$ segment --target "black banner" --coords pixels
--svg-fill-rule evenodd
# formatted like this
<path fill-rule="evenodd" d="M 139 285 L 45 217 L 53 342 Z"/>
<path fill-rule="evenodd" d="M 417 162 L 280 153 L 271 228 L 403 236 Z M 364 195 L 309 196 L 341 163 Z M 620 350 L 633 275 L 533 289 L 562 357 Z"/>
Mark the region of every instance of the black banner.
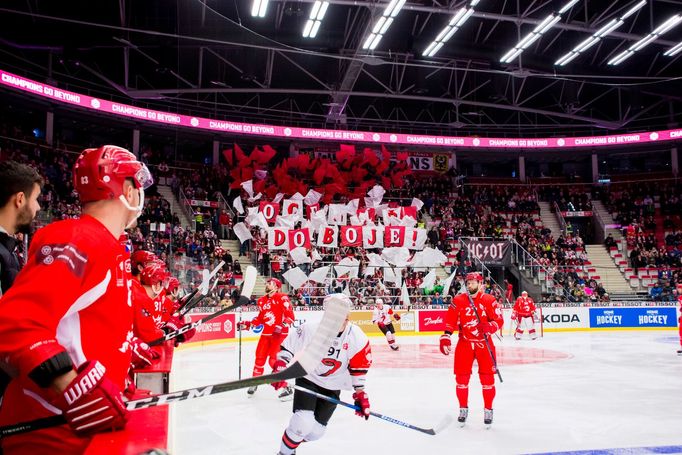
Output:
<path fill-rule="evenodd" d="M 511 243 L 507 241 L 481 240 L 473 240 L 469 241 L 463 242 L 469 257 L 479 259 L 485 266 L 511 266 L 511 258 L 510 249 Z"/>

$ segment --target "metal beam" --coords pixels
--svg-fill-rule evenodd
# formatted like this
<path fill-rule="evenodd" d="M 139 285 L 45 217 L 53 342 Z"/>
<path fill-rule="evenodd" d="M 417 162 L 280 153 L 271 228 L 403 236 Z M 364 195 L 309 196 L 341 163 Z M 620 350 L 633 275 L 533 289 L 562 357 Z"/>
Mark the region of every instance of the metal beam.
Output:
<path fill-rule="evenodd" d="M 560 112 L 517 106 L 469 100 L 458 98 L 449 98 L 369 92 L 332 91 L 309 89 L 274 88 L 263 88 L 259 89 L 247 88 L 218 88 L 214 89 L 173 89 L 151 90 L 131 90 L 127 93 L 134 99 L 156 98 L 165 94 L 177 94 L 181 95 L 207 93 L 262 94 L 270 94 L 331 95 L 333 99 L 347 99 L 351 97 L 398 99 L 432 103 L 442 103 L 455 105 L 460 104 L 504 110 L 518 111 L 579 121 L 600 126 L 608 129 L 616 128 L 620 125 L 616 122 Z"/>

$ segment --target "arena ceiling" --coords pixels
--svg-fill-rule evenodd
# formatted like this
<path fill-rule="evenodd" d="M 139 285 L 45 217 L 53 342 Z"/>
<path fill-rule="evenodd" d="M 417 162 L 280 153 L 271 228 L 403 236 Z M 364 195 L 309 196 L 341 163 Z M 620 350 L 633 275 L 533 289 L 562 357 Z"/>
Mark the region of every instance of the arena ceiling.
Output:
<path fill-rule="evenodd" d="M 499 136 L 604 133 L 615 131 L 673 128 L 682 124 L 682 51 L 671 57 L 664 54 L 682 41 L 682 0 L 579 0 L 560 14 L 570 0 L 469 0 L 465 1 L 407 0 L 373 50 L 362 48 L 391 2 L 383 1 L 331 0 L 314 39 L 301 36 L 315 1 L 270 0 L 263 18 L 250 15 L 254 0 L 112 0 L 58 2 L 43 0 L 8 0 L 0 8 L 0 67 L 75 91 L 102 94 L 127 103 L 225 119 L 281 124 L 459 135 L 494 135 Z M 634 46 L 677 14 L 681 21 L 664 33 L 652 35 L 650 43 L 616 66 L 608 64 Z M 525 37 L 549 23 L 548 16 L 561 17 L 519 55 L 505 63 L 500 60 Z M 555 65 L 557 60 L 622 18 L 622 23 L 564 66 Z M 433 57 L 422 54 L 452 20 L 456 24 L 464 13 L 467 17 Z"/>

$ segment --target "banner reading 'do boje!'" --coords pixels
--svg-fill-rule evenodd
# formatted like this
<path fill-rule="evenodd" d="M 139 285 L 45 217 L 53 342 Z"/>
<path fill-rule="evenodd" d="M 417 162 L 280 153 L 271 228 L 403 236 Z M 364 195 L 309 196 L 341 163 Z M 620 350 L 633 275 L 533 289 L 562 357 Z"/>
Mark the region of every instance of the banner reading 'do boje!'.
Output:
<path fill-rule="evenodd" d="M 352 311 L 350 314 L 350 321 L 357 325 L 367 334 L 382 334 L 377 325 L 378 324 L 372 322 L 373 311 Z M 412 311 L 405 311 L 397 310 L 397 312 L 401 317 L 401 321 L 393 321 L 393 325 L 397 333 L 405 332 L 414 332 L 416 328 L 415 319 L 415 313 Z"/>

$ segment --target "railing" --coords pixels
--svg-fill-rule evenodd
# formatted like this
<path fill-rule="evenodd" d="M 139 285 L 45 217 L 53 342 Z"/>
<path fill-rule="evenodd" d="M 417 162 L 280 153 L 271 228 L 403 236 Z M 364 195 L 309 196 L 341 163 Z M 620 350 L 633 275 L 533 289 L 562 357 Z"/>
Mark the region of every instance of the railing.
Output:
<path fill-rule="evenodd" d="M 196 222 L 194 212 L 190 203 L 182 189 L 179 189 L 179 203 L 181 208 L 185 214 L 188 220 L 190 220 L 191 226 L 193 231 L 196 231 Z"/>
<path fill-rule="evenodd" d="M 555 200 L 553 203 L 554 210 L 556 214 L 556 217 L 559 222 L 562 234 L 566 234 L 567 232 L 567 226 L 564 218 L 561 212 L 561 210 L 557 202 Z"/>
<path fill-rule="evenodd" d="M 510 239 L 512 246 L 512 262 L 516 264 L 520 271 L 529 270 L 533 278 L 537 277 L 544 292 L 550 292 L 550 288 L 549 284 L 551 283 L 551 288 L 556 289 L 558 284 L 548 277 L 555 275 L 555 269 L 566 268 L 576 268 L 584 266 L 565 266 L 551 267 L 552 270 L 540 263 L 535 257 L 519 244 L 514 238 Z M 570 292 L 565 286 L 559 286 L 565 297 L 570 296 Z M 553 293 L 558 295 L 555 289 Z"/>

